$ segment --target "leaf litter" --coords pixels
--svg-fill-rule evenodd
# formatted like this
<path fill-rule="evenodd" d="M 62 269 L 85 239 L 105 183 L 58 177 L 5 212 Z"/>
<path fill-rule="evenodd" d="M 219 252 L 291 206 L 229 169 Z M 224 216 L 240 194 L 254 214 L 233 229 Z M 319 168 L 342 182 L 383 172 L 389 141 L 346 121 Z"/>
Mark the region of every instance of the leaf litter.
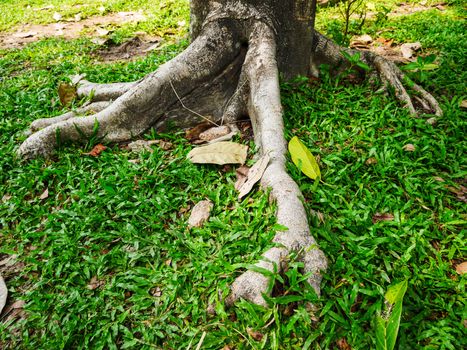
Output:
<path fill-rule="evenodd" d="M 190 216 L 188 220 L 188 227 L 191 228 L 196 227 L 200 227 L 209 219 L 210 215 L 211 212 L 213 208 L 213 203 L 207 199 L 196 204 L 193 208 L 191 212 Z"/>
<path fill-rule="evenodd" d="M 238 198 L 240 199 L 247 195 L 252 189 L 255 184 L 260 181 L 270 161 L 270 158 L 268 154 L 265 154 L 250 168 L 246 176 L 246 180 L 244 182 L 239 188 L 239 194 Z"/>
<path fill-rule="evenodd" d="M 195 148 L 189 152 L 187 157 L 192 163 L 199 164 L 215 164 L 219 165 L 232 164 L 244 164 L 247 158 L 248 146 L 233 142 L 223 141 L 225 142 L 219 142 Z"/>

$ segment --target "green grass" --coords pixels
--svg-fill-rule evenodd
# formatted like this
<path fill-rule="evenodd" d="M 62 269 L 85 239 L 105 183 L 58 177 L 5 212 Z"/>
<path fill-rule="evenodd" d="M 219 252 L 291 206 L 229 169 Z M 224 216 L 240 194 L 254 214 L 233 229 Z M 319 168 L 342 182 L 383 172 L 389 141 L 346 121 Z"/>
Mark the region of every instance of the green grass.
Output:
<path fill-rule="evenodd" d="M 392 97 L 378 94 L 368 85 L 353 85 L 324 76 L 320 83 L 308 83 L 302 79 L 282 85 L 288 139 L 297 134 L 320 160 L 323 178 L 317 186 L 298 172 L 291 162 L 288 167 L 304 193 L 306 208 L 324 213 L 324 221 L 310 215 L 312 231 L 330 261 L 319 300 L 300 280 L 300 264 L 292 262 L 284 279 L 287 292 L 319 307 L 316 316 L 301 305 L 292 310 L 277 297 L 268 311 L 242 301 L 227 311 L 218 298 L 227 294 L 229 285 L 248 263 L 253 263 L 270 244 L 275 231 L 274 207 L 269 206 L 267 195 L 257 191 L 241 203 L 236 200 L 234 170 L 192 165 L 184 158 L 191 147 L 180 133 L 148 134 L 147 139 L 160 138 L 173 142 L 174 149 L 136 155 L 113 145 L 97 159 L 81 155 L 93 145 L 62 148 L 55 162 L 38 160 L 22 165 L 13 154 L 24 137 L 22 133 L 33 119 L 62 114 L 55 89 L 70 74 L 87 73 L 90 80 L 101 82 L 137 80 L 185 48 L 186 41 L 130 63 L 99 64 L 91 54 L 97 47 L 85 38 L 72 41 L 50 39 L 31 44 L 21 50 L 0 51 L 0 199 L 0 260 L 13 253 L 24 266 L 19 273 L 5 275 L 12 300 L 25 300 L 26 318 L 9 324 L 0 318 L 0 347 L 24 349 L 99 348 L 164 349 L 196 348 L 204 333 L 203 349 L 219 349 L 226 345 L 240 349 L 333 349 L 338 340 L 345 337 L 354 350 L 375 348 L 375 319 L 389 285 L 408 278 L 409 286 L 405 297 L 398 345 L 399 349 L 462 349 L 465 345 L 465 278 L 455 273 L 454 266 L 465 259 L 465 205 L 449 189 L 466 183 L 466 113 L 458 107 L 466 97 L 464 25 L 459 18 L 460 8 L 452 6 L 447 14 L 428 12 L 391 20 L 384 24 L 384 34 L 401 42 L 421 40 L 426 53 L 436 52 L 440 69 L 430 72 L 423 84 L 441 100 L 445 114 L 434 127 L 426 123 L 427 116 L 412 118 Z M 182 209 L 208 197 L 215 204 L 212 216 L 202 229 L 187 230 L 187 214 Z M 118 9 L 150 8 L 150 2 L 111 2 Z M 375 213 L 393 214 L 395 220 L 372 223 Z M 124 25 L 122 37 L 130 35 L 135 28 Z M 414 153 L 402 149 L 408 142 L 416 146 Z M 217 316 L 207 314 L 208 305 L 216 307 Z M 264 338 L 255 341 L 251 330 L 261 333 Z M 96 280 L 102 283 L 95 290 L 87 287 Z M 363 30 L 372 33 L 376 30 L 370 22 Z M 47 187 L 50 195 L 45 200 L 39 198 Z M 176 1 L 159 1 L 160 7 L 165 3 L 176 7 Z M 140 164 L 130 164 L 128 159 L 140 159 Z M 186 5 L 179 15 L 186 19 Z M 0 11 L 12 5 L 0 4 Z"/>

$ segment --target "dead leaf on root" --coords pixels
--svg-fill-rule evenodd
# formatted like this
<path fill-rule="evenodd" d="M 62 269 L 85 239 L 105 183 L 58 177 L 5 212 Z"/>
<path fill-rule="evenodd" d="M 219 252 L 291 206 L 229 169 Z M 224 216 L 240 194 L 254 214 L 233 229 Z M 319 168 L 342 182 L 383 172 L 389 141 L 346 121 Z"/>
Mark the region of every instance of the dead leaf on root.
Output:
<path fill-rule="evenodd" d="M 101 153 L 107 149 L 107 147 L 101 144 L 97 144 L 91 151 L 87 153 L 83 153 L 83 155 L 87 155 L 89 156 L 96 157 L 100 156 Z"/>
<path fill-rule="evenodd" d="M 199 139 L 200 134 L 212 127 L 214 125 L 211 123 L 206 121 L 206 122 L 201 123 L 192 128 L 187 130 L 185 133 L 185 138 L 189 141 L 191 142 Z"/>
<path fill-rule="evenodd" d="M 457 265 L 456 266 L 456 271 L 457 273 L 462 275 L 463 274 L 467 273 L 467 261 L 462 263 L 461 263 Z"/>
<path fill-rule="evenodd" d="M 264 154 L 248 171 L 247 179 L 242 185 L 239 190 L 239 194 L 238 198 L 241 199 L 251 191 L 253 187 L 262 177 L 270 161 L 270 158 L 268 154 Z"/>
<path fill-rule="evenodd" d="M 0 315 L 6 303 L 8 292 L 7 287 L 3 278 L 1 274 L 0 277 Z"/>
<path fill-rule="evenodd" d="M 66 106 L 70 105 L 73 100 L 77 97 L 77 90 L 75 86 L 67 83 L 60 83 L 58 89 L 58 93 L 61 105 L 66 107 Z"/>
<path fill-rule="evenodd" d="M 225 126 L 214 127 L 210 128 L 203 132 L 199 134 L 199 139 L 203 141 L 208 142 L 219 138 L 229 134 L 231 132 L 231 128 L 230 127 L 225 125 Z"/>
<path fill-rule="evenodd" d="M 373 216 L 372 220 L 373 224 L 378 223 L 376 222 L 387 221 L 393 221 L 394 219 L 394 215 L 389 213 L 383 213 L 385 214 L 377 213 Z"/>
<path fill-rule="evenodd" d="M 197 227 L 201 227 L 205 221 L 206 222 L 209 219 L 211 211 L 213 208 L 213 203 L 207 199 L 196 204 L 193 208 L 190 216 L 188 220 L 188 227 L 190 228 Z"/>
<path fill-rule="evenodd" d="M 210 145 L 195 148 L 189 152 L 187 157 L 192 163 L 201 164 L 215 164 L 219 165 L 232 164 L 244 164 L 247 157 L 248 146 L 232 142 L 218 142 Z"/>

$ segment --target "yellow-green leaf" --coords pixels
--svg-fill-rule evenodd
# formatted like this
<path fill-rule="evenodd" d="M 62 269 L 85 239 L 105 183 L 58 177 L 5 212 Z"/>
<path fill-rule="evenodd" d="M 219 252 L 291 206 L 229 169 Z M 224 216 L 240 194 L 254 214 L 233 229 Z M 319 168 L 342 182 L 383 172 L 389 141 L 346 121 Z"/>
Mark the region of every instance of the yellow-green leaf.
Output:
<path fill-rule="evenodd" d="M 317 179 L 315 178 L 321 177 L 320 169 L 318 164 L 315 158 L 306 146 L 295 136 L 291 140 L 289 143 L 289 151 L 291 155 L 292 160 L 297 167 L 307 176 L 312 179 Z"/>

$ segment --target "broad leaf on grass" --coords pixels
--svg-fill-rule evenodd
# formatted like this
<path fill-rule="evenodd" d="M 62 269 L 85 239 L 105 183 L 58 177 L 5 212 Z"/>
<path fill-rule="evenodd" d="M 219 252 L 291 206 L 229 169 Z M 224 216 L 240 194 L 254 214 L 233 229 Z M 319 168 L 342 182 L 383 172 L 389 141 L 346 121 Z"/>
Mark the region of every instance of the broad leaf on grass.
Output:
<path fill-rule="evenodd" d="M 402 311 L 403 300 L 408 284 L 406 280 L 390 287 L 385 295 L 385 299 L 387 303 L 386 307 L 387 307 L 386 313 L 382 316 L 381 315 L 377 317 L 376 332 L 376 346 L 377 350 L 393 350 L 396 342 L 399 328 Z"/>
<path fill-rule="evenodd" d="M 0 315 L 6 303 L 8 293 L 7 288 L 2 276 L 0 274 Z"/>
<path fill-rule="evenodd" d="M 192 163 L 207 164 L 216 164 L 220 165 L 231 164 L 244 164 L 247 157 L 248 146 L 232 142 L 219 142 L 205 146 L 194 148 L 187 156 Z"/>
<path fill-rule="evenodd" d="M 306 146 L 295 136 L 291 140 L 289 143 L 289 151 L 291 155 L 292 160 L 297 167 L 307 176 L 313 180 L 321 176 L 320 169 L 318 164 L 315 158 Z"/>

